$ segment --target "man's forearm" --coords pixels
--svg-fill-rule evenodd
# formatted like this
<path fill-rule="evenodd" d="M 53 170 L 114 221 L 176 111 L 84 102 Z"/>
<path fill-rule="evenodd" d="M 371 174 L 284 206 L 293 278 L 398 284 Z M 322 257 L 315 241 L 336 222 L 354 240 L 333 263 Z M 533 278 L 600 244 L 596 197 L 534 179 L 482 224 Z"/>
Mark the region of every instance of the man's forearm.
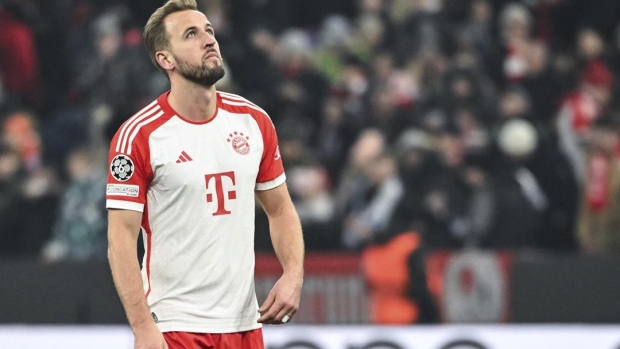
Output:
<path fill-rule="evenodd" d="M 118 244 L 121 246 L 116 246 L 111 243 L 108 252 L 109 263 L 116 288 L 124 308 L 130 325 L 134 332 L 145 326 L 154 324 L 144 293 L 140 271 L 136 256 L 136 245 L 132 245 Z"/>
<path fill-rule="evenodd" d="M 281 214 L 273 218 L 270 222 L 270 229 L 273 246 L 277 256 L 283 268 L 284 274 L 288 274 L 303 278 L 304 268 L 303 264 L 304 256 L 304 244 L 301 225 L 295 210 L 291 207 Z"/>

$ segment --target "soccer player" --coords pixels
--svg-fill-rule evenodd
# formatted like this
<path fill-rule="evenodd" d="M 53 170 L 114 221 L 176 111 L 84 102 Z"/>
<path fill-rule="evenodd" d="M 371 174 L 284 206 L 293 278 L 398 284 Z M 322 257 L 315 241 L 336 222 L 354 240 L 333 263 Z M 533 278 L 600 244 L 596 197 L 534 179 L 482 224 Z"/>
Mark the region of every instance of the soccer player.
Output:
<path fill-rule="evenodd" d="M 279 324 L 288 322 L 298 309 L 303 278 L 304 247 L 300 222 L 289 195 L 274 126 L 265 111 L 251 102 L 236 95 L 216 91 L 215 83 L 224 76 L 223 63 L 214 29 L 204 14 L 198 11 L 195 0 L 170 0 L 152 14 L 145 27 L 144 37 L 147 49 L 156 66 L 169 77 L 171 89 L 131 117 L 119 128 L 110 145 L 107 191 L 109 259 L 114 282 L 134 334 L 136 349 L 217 348 L 251 349 L 263 347 L 261 324 Z M 254 288 L 254 197 L 259 200 L 269 219 L 272 242 L 284 272 L 259 309 Z M 136 259 L 137 239 L 140 233 L 146 246 L 141 272 Z"/>

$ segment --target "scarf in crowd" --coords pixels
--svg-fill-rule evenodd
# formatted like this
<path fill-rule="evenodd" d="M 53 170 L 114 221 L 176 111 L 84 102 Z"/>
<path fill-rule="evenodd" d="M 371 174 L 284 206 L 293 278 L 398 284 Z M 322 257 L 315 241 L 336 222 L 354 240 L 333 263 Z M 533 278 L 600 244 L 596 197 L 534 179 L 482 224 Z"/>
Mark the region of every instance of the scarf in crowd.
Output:
<path fill-rule="evenodd" d="M 590 211 L 599 212 L 605 209 L 608 204 L 609 181 L 611 161 L 610 158 L 601 154 L 596 154 L 589 159 L 588 166 L 588 173 L 586 187 L 586 196 L 588 207 Z"/>
<path fill-rule="evenodd" d="M 599 111 L 595 103 L 592 98 L 582 93 L 574 93 L 569 96 L 566 101 L 572 113 L 572 125 L 574 130 L 577 134 L 581 134 L 590 127 L 590 125 L 598 115 Z"/>

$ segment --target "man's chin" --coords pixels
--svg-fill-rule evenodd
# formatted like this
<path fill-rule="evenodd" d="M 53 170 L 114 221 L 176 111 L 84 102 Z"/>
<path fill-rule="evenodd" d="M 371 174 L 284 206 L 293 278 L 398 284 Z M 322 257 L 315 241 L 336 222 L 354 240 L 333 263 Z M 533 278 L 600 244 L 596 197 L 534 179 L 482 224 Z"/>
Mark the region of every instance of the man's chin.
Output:
<path fill-rule="evenodd" d="M 212 75 L 208 77 L 194 78 L 186 77 L 188 80 L 193 82 L 204 87 L 210 87 L 214 85 L 220 80 L 224 77 L 225 73 L 222 68 L 222 70 L 216 74 Z"/>

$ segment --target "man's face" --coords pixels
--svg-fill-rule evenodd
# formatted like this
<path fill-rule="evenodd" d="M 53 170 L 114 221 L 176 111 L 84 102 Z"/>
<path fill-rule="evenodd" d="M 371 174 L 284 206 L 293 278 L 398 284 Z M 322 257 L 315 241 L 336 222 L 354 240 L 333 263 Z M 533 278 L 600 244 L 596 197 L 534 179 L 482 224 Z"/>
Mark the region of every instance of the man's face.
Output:
<path fill-rule="evenodd" d="M 213 28 L 204 14 L 198 11 L 187 10 L 187 11 L 176 12 L 166 17 L 164 24 L 168 34 L 170 43 L 170 53 L 174 61 L 174 69 L 182 76 L 186 79 L 202 86 L 208 87 L 213 85 L 224 76 L 225 72 L 223 67 L 223 63 Z"/>

